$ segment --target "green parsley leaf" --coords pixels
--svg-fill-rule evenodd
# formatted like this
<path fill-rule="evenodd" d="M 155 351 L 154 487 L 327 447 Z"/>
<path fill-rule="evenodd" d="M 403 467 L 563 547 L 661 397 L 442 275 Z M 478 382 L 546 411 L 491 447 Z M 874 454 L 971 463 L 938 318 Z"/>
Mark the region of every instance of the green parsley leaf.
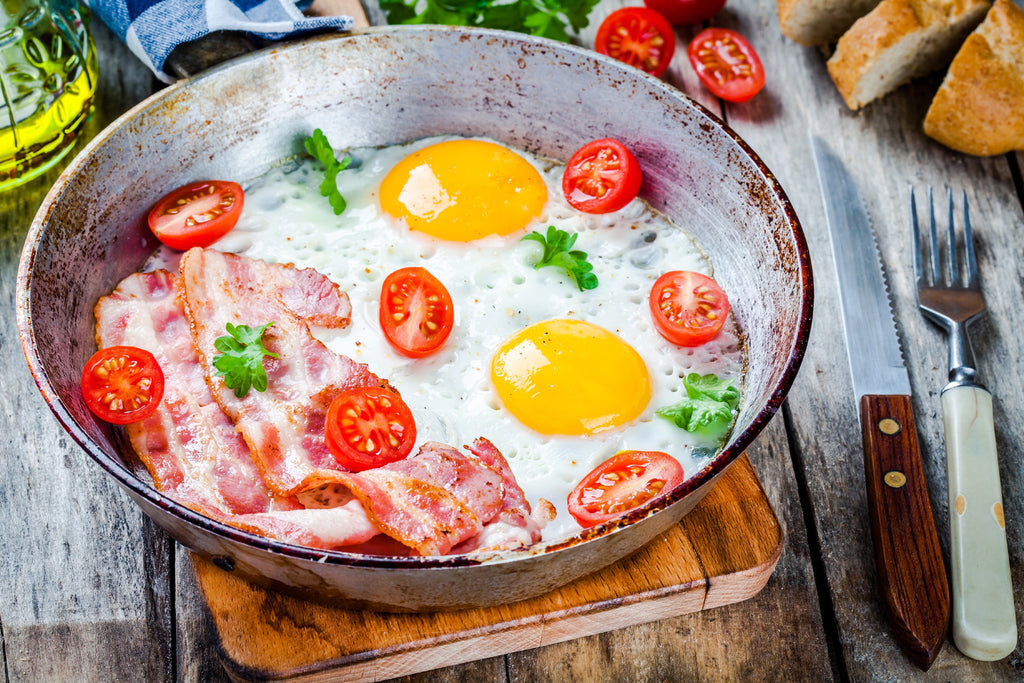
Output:
<path fill-rule="evenodd" d="M 304 146 L 308 153 L 325 167 L 324 178 L 320 186 L 320 192 L 322 196 L 327 197 L 336 215 L 340 215 L 346 208 L 347 202 L 338 189 L 337 184 L 337 176 L 339 172 L 346 169 L 351 163 L 352 157 L 347 154 L 340 160 L 335 157 L 333 149 L 324 133 L 319 129 L 315 129 L 313 134 L 304 140 Z"/>
<path fill-rule="evenodd" d="M 535 231 L 524 236 L 521 240 L 531 240 L 540 243 L 544 249 L 542 258 L 534 265 L 535 270 L 547 266 L 562 268 L 574 281 L 581 291 L 593 289 L 598 286 L 598 277 L 592 273 L 593 265 L 587 261 L 587 252 L 572 249 L 578 236 L 559 229 L 554 226 L 548 226 L 546 237 Z"/>
<path fill-rule="evenodd" d="M 269 382 L 263 363 L 264 356 L 279 358 L 278 354 L 268 351 L 263 345 L 262 338 L 266 330 L 275 323 L 271 322 L 257 328 L 227 323 L 226 328 L 228 335 L 216 338 L 214 346 L 220 353 L 213 358 L 213 365 L 219 376 L 225 377 L 225 384 L 234 391 L 238 399 L 246 396 L 251 387 L 261 392 L 266 391 Z"/>
<path fill-rule="evenodd" d="M 578 32 L 589 24 L 588 15 L 600 0 L 381 0 L 379 4 L 390 24 L 449 24 L 510 30 L 570 42 L 569 30 Z"/>
<path fill-rule="evenodd" d="M 712 374 L 702 375 L 691 373 L 684 378 L 684 384 L 688 397 L 679 403 L 656 410 L 656 414 L 673 422 L 680 428 L 718 442 L 724 441 L 732 425 L 740 396 L 738 390 L 730 380 L 723 380 Z"/>

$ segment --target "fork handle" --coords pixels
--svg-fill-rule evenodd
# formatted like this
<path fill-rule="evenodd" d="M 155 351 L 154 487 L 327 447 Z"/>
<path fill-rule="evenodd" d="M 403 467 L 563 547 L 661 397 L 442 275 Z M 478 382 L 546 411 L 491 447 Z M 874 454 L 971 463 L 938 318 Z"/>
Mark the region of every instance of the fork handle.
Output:
<path fill-rule="evenodd" d="M 1016 646 L 1017 632 L 996 448 L 991 394 L 979 386 L 949 385 L 941 395 L 945 432 L 950 519 L 953 608 L 952 630 L 954 642 L 962 653 L 977 660 L 994 661 L 1008 656 Z"/>

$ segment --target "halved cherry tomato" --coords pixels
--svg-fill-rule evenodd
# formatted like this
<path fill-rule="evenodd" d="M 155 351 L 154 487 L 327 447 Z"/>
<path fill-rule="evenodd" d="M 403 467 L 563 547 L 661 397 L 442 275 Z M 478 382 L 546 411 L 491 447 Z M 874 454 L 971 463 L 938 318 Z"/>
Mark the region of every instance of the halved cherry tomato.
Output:
<path fill-rule="evenodd" d="M 765 84 L 765 71 L 759 56 L 750 43 L 740 34 L 732 30 L 720 28 L 708 28 L 699 33 L 689 44 L 688 53 L 689 60 L 700 79 L 711 92 L 722 99 L 738 103 L 747 101 L 759 92 Z"/>
<path fill-rule="evenodd" d="M 595 214 L 608 213 L 623 208 L 638 194 L 642 181 L 642 173 L 639 162 L 623 144 L 611 138 L 604 138 L 587 143 L 570 158 L 563 173 L 562 185 L 564 195 L 569 204 L 581 211 Z"/>
<path fill-rule="evenodd" d="M 454 322 L 454 307 L 452 299 L 445 286 L 423 267 L 407 267 L 392 272 L 384 281 L 381 292 L 379 315 L 380 323 L 386 338 L 398 352 L 409 357 L 418 358 L 428 355 L 440 348 L 451 333 Z"/>
<path fill-rule="evenodd" d="M 568 512 L 585 528 L 616 518 L 669 492 L 684 479 L 684 471 L 679 462 L 667 453 L 652 451 L 622 451 L 607 460 L 586 475 L 568 496 Z"/>
<path fill-rule="evenodd" d="M 239 184 L 229 181 L 216 181 L 210 180 L 191 183 L 173 190 L 158 201 L 148 214 L 148 223 L 151 230 L 162 243 L 174 249 L 185 250 L 194 247 L 207 247 L 231 230 L 238 221 L 244 202 L 244 191 Z"/>
<path fill-rule="evenodd" d="M 722 9 L 725 4 L 726 0 L 644 0 L 645 6 L 658 12 L 672 25 L 686 25 L 699 23 L 710 18 Z"/>
<path fill-rule="evenodd" d="M 130 346 L 112 346 L 98 351 L 87 362 L 82 372 L 81 389 L 87 406 L 99 419 L 116 424 L 126 424 L 143 420 L 154 412 L 162 399 L 164 391 L 164 375 L 155 357 L 146 350 Z"/>
<path fill-rule="evenodd" d="M 675 50 L 675 35 L 672 28 L 663 16 L 654 10 L 643 7 L 625 7 L 611 13 L 599 26 L 595 39 L 595 50 L 646 72 L 654 76 L 660 76 L 667 70 Z"/>
<path fill-rule="evenodd" d="M 652 288 L 649 298 L 650 309 L 655 326 L 663 337 L 674 344 L 689 347 L 698 346 L 712 339 L 721 329 L 730 310 L 730 305 L 727 296 L 714 280 L 702 274 L 689 271 L 670 271 L 659 277 Z"/>
<path fill-rule="evenodd" d="M 339 463 L 351 471 L 356 472 L 377 467 L 403 459 L 410 453 L 416 439 L 416 428 L 414 419 L 408 407 L 396 392 L 382 387 L 357 387 L 343 392 L 334 398 L 328 410 L 325 426 L 325 440 L 329 449 Z"/>

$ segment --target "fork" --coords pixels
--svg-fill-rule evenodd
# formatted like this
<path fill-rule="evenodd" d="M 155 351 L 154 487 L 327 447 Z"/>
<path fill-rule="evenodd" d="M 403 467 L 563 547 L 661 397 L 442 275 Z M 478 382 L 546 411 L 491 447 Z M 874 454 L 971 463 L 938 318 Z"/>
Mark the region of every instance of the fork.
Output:
<path fill-rule="evenodd" d="M 914 190 L 909 190 L 918 305 L 925 317 L 945 330 L 949 341 L 949 382 L 941 392 L 945 436 L 950 520 L 953 599 L 952 631 L 955 644 L 962 653 L 977 660 L 992 661 L 1008 656 L 1016 646 L 1017 633 L 996 451 L 991 394 L 979 383 L 967 327 L 987 310 L 979 284 L 979 277 L 966 193 L 962 193 L 964 280 L 961 275 L 954 221 L 953 191 L 947 187 L 948 223 L 946 242 L 946 272 L 942 273 L 939 239 L 931 187 L 928 188 L 929 230 L 927 265 L 920 233 Z"/>

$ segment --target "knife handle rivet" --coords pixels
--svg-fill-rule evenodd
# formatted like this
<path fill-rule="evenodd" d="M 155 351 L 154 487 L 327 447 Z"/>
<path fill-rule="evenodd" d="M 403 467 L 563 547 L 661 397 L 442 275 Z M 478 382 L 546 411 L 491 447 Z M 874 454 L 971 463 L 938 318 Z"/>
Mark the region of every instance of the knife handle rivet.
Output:
<path fill-rule="evenodd" d="M 901 426 L 897 421 L 891 418 L 884 418 L 878 422 L 878 428 L 883 434 L 890 435 L 895 435 L 901 431 Z"/>
<path fill-rule="evenodd" d="M 890 487 L 896 489 L 900 488 L 905 485 L 907 480 L 905 475 L 901 472 L 897 471 L 889 471 L 884 476 L 884 482 Z"/>

